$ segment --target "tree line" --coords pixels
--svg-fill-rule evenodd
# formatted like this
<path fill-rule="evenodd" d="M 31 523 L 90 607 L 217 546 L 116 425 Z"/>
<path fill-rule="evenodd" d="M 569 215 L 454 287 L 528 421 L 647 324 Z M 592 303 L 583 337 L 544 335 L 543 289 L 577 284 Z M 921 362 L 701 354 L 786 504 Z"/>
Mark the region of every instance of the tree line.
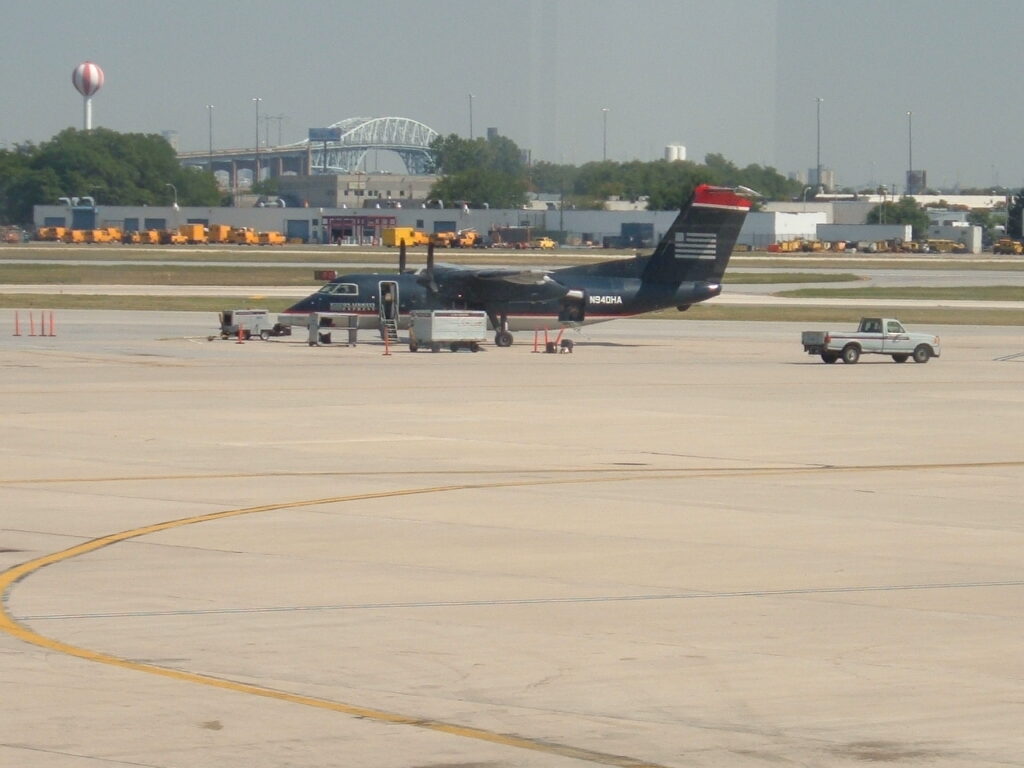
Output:
<path fill-rule="evenodd" d="M 436 139 L 432 146 L 435 153 L 435 171 L 442 176 L 431 192 L 438 199 L 463 201 L 473 207 L 488 206 L 506 208 L 520 207 L 525 203 L 529 192 L 559 196 L 566 206 L 588 209 L 600 209 L 606 200 L 613 197 L 630 201 L 647 200 L 648 208 L 659 210 L 678 209 L 696 185 L 703 183 L 726 186 L 747 186 L 769 200 L 793 199 L 804 189 L 799 182 L 785 178 L 773 168 L 755 165 L 739 168 L 719 154 L 708 154 L 703 164 L 686 161 L 619 162 L 613 161 L 590 162 L 579 166 L 542 161 L 529 165 L 517 145 L 505 137 L 466 139 L 452 134 Z"/>
<path fill-rule="evenodd" d="M 510 139 L 500 136 L 468 140 L 452 134 L 434 140 L 434 170 L 439 176 L 430 193 L 435 198 L 472 207 L 516 208 L 526 204 L 529 192 L 557 196 L 568 207 L 599 210 L 610 197 L 631 201 L 646 200 L 649 210 L 677 210 L 699 183 L 748 187 L 759 193 L 762 200 L 798 200 L 806 188 L 799 182 L 786 178 L 773 168 L 754 164 L 740 168 L 719 154 L 708 154 L 702 164 L 688 161 L 599 161 L 578 166 L 545 162 L 528 163 L 519 147 Z M 34 205 L 56 203 L 60 197 L 92 197 L 98 205 L 167 205 L 176 199 L 179 204 L 211 207 L 231 204 L 208 171 L 181 166 L 172 147 L 158 134 L 119 133 L 102 127 L 87 131 L 68 128 L 40 145 L 22 144 L 0 152 L 0 223 L 31 224 Z M 927 226 L 927 215 L 913 199 L 905 198 L 878 205 L 868 216 L 868 223 L 912 223 L 917 237 Z M 988 212 L 972 212 L 972 222 L 990 228 L 998 221 Z M 1019 221 L 1024 201 L 1024 190 L 1015 200 L 1011 223 Z"/>
<path fill-rule="evenodd" d="M 54 204 L 62 197 L 92 197 L 98 205 L 166 205 L 174 202 L 175 192 L 180 205 L 218 206 L 222 204 L 222 197 L 213 175 L 205 171 L 182 167 L 174 150 L 163 137 L 154 134 L 122 133 L 98 127 L 89 132 L 68 128 L 40 145 L 25 143 L 0 152 L 0 223 L 31 224 L 34 204 Z"/>

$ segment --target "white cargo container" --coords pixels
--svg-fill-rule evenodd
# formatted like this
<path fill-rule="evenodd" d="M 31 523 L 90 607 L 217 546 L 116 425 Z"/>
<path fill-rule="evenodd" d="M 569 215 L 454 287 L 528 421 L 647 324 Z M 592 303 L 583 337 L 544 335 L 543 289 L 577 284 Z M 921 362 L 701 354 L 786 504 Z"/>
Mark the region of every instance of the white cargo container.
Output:
<path fill-rule="evenodd" d="M 435 352 L 440 351 L 442 346 L 448 346 L 453 352 L 463 347 L 474 352 L 479 351 L 479 343 L 487 340 L 487 314 L 482 311 L 458 310 L 412 310 L 409 343 L 410 351 L 415 352 L 421 347 L 428 347 Z"/>

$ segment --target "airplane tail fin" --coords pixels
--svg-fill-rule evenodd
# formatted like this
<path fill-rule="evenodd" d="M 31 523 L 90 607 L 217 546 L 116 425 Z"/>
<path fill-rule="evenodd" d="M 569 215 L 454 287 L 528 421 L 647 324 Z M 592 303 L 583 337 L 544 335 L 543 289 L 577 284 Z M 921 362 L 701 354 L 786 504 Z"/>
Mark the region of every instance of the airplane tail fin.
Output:
<path fill-rule="evenodd" d="M 684 281 L 720 283 L 746 215 L 753 203 L 741 194 L 757 194 L 745 188 L 725 188 L 702 184 L 697 187 L 661 240 L 642 273 L 643 281 L 677 285 Z"/>

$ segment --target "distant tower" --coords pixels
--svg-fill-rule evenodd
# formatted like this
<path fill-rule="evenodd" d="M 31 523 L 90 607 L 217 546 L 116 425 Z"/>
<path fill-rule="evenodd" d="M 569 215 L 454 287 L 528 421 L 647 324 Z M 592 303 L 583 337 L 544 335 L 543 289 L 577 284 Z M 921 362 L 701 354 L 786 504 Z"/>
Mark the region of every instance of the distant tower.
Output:
<path fill-rule="evenodd" d="M 684 145 L 676 144 L 670 144 L 665 147 L 664 156 L 666 161 L 672 162 L 675 161 L 684 161 L 686 158 L 686 148 Z"/>
<path fill-rule="evenodd" d="M 72 74 L 72 81 L 75 88 L 82 94 L 84 102 L 84 121 L 83 130 L 88 131 L 92 129 L 91 98 L 102 86 L 104 81 L 104 73 L 99 66 L 89 61 L 85 61 L 76 67 Z"/>

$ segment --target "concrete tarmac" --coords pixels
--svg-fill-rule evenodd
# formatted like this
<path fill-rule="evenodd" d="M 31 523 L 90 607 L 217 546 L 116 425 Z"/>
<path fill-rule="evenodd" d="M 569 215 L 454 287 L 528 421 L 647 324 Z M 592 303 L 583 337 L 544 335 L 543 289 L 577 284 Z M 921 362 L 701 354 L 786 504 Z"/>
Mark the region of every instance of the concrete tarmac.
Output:
<path fill-rule="evenodd" d="M 309 347 L 304 340 L 207 341 L 217 327 L 215 314 L 57 311 L 55 337 L 0 336 L 0 592 L 0 764 L 28 768 L 155 766 L 162 768 L 672 766 L 866 765 L 1024 766 L 1024 523 L 1024 339 L 1019 328 L 938 327 L 944 356 L 923 366 L 866 356 L 856 365 L 825 365 L 800 350 L 800 324 L 634 320 L 587 327 L 570 354 L 534 354 L 529 333 L 509 349 L 414 354 L 365 337 L 357 347 Z"/>

